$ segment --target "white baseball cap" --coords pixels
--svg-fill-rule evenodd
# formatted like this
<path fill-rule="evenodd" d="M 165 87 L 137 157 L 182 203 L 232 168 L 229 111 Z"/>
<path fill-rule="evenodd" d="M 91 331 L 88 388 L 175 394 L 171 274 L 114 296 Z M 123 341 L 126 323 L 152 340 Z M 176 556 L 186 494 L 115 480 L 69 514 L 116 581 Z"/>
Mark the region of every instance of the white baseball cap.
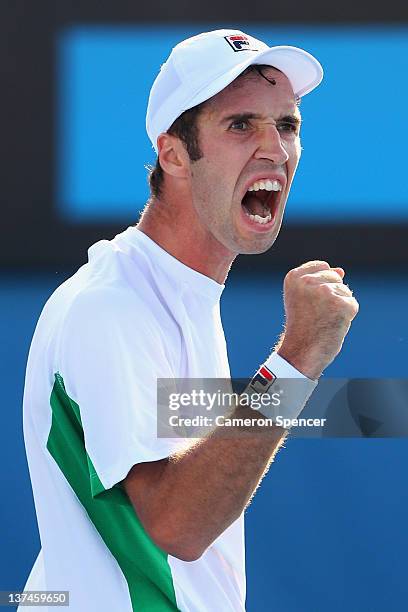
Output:
<path fill-rule="evenodd" d="M 263 42 L 238 30 L 221 29 L 200 34 L 185 40 L 175 46 L 167 60 L 163 65 L 151 88 L 146 117 L 146 130 L 157 154 L 157 139 L 160 134 L 167 131 L 174 121 L 185 111 L 207 100 L 222 90 L 234 80 L 250 65 L 261 64 L 273 66 L 285 74 L 291 83 L 295 96 L 301 97 L 313 90 L 323 79 L 323 69 L 319 62 L 310 54 L 302 49 L 291 46 L 278 46 L 270 47 Z"/>

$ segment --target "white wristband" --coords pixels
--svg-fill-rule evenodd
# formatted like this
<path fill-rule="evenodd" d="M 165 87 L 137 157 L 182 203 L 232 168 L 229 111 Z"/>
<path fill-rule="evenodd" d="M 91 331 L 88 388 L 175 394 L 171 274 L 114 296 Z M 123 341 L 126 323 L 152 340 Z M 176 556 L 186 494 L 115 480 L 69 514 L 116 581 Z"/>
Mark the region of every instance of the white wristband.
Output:
<path fill-rule="evenodd" d="M 260 368 L 249 384 L 246 393 L 251 395 L 255 393 L 262 394 L 267 394 L 275 400 L 269 404 L 260 406 L 259 410 L 265 417 L 270 418 L 275 421 L 278 416 L 291 420 L 297 418 L 303 409 L 311 394 L 318 384 L 318 380 L 312 380 L 306 377 L 300 372 L 274 351 Z"/>

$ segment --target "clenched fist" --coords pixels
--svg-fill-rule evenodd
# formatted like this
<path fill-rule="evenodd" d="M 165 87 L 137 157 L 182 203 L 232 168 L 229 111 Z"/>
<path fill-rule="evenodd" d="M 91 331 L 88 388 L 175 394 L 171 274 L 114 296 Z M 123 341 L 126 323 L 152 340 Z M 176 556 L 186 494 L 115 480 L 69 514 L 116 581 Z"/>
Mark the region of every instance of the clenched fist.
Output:
<path fill-rule="evenodd" d="M 278 353 L 307 377 L 317 379 L 340 351 L 345 337 L 349 330 L 352 321 L 358 312 L 359 306 L 350 289 L 343 283 L 344 273 L 343 268 L 333 268 L 325 261 L 310 261 L 292 270 L 286 275 L 284 283 L 284 300 L 286 319 L 285 330 Z"/>

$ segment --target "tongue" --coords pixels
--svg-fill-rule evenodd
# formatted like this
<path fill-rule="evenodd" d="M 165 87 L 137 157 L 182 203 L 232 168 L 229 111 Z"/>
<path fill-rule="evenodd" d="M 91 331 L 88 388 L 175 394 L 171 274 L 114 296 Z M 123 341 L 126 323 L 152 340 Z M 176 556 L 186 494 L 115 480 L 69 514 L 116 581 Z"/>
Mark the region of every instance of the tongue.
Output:
<path fill-rule="evenodd" d="M 243 199 L 242 204 L 246 209 L 249 213 L 253 215 L 266 216 L 267 213 L 263 204 L 260 199 L 251 193 L 247 193 Z"/>

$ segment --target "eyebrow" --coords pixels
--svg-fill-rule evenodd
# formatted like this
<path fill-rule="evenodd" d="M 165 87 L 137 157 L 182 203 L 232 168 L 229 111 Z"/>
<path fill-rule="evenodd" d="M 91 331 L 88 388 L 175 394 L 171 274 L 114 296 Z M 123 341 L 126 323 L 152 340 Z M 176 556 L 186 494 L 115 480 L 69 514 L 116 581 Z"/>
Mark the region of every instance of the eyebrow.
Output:
<path fill-rule="evenodd" d="M 239 113 L 233 114 L 226 117 L 222 118 L 220 123 L 224 123 L 238 121 L 244 121 L 252 119 L 258 120 L 263 118 L 263 116 L 257 113 L 249 112 L 243 112 Z M 277 121 L 291 123 L 297 126 L 301 125 L 301 119 L 297 115 L 291 114 L 279 117 Z"/>

